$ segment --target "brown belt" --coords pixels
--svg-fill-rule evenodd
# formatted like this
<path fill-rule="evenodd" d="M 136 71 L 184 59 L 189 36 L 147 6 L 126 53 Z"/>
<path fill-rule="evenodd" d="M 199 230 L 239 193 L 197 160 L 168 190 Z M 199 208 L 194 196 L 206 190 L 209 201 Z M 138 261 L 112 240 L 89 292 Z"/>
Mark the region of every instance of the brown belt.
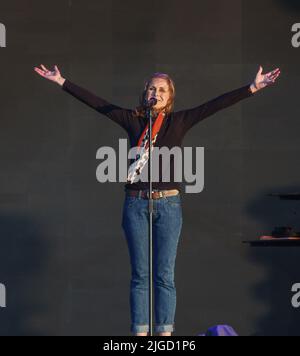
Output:
<path fill-rule="evenodd" d="M 166 190 L 156 191 L 152 191 L 152 199 L 159 199 L 168 196 L 172 196 L 180 194 L 178 193 L 180 192 L 176 189 L 172 189 L 174 190 Z M 126 190 L 126 195 L 130 196 L 139 197 L 144 199 L 148 199 L 149 197 L 149 191 L 147 190 Z"/>

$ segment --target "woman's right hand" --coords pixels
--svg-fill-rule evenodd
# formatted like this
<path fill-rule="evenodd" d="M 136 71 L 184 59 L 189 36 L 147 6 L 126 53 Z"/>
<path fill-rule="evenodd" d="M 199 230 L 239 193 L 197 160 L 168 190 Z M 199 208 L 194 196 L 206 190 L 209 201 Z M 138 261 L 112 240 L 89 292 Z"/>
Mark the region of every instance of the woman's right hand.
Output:
<path fill-rule="evenodd" d="M 42 64 L 41 63 L 40 67 L 34 67 L 35 72 L 39 74 L 41 76 L 60 85 L 61 86 L 64 84 L 65 80 L 61 75 L 61 74 L 57 66 L 55 64 L 53 72 L 49 70 Z"/>

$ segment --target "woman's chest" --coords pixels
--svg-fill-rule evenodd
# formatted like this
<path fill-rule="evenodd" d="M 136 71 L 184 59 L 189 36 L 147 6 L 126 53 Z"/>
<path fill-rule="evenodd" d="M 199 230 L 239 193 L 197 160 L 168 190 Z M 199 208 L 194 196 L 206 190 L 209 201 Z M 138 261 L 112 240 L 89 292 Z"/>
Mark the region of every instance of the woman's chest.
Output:
<path fill-rule="evenodd" d="M 153 125 L 152 126 L 152 135 L 155 147 L 167 147 L 171 148 L 175 146 L 181 147 L 182 143 L 182 133 L 180 129 L 172 117 L 167 117 L 164 121 L 159 129 Z M 135 147 L 144 142 L 148 139 L 150 133 L 150 129 L 147 120 L 140 120 L 130 129 L 129 135 L 131 147 Z"/>

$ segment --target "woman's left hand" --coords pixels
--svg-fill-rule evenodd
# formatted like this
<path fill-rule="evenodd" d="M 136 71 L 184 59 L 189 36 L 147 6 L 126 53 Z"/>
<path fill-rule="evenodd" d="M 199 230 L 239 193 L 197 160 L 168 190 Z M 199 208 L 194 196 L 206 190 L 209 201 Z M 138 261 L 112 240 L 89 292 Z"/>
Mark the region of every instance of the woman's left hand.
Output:
<path fill-rule="evenodd" d="M 275 83 L 276 79 L 279 77 L 280 73 L 281 73 L 279 68 L 276 69 L 266 74 L 262 74 L 263 69 L 261 65 L 254 81 L 251 85 L 250 88 L 252 92 L 253 93 Z"/>

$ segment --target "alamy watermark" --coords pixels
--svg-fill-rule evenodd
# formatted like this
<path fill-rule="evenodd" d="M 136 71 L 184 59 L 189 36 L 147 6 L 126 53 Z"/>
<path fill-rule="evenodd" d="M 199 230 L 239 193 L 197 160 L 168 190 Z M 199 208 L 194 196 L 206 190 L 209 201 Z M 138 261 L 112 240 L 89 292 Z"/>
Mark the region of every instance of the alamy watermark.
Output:
<path fill-rule="evenodd" d="M 6 306 L 6 288 L 4 284 L 0 283 L 0 308 L 5 308 Z"/>
<path fill-rule="evenodd" d="M 0 23 L 0 47 L 6 47 L 6 28 L 4 24 Z"/>
<path fill-rule="evenodd" d="M 295 283 L 292 287 L 291 291 L 294 293 L 295 293 L 292 298 L 291 301 L 292 306 L 295 308 L 299 308 L 300 306 L 300 283 Z"/>
<path fill-rule="evenodd" d="M 299 48 L 300 46 L 300 23 L 295 23 L 292 27 L 291 31 L 294 33 L 295 33 L 292 37 L 291 43 L 292 41 L 292 46 L 295 48 Z"/>
<path fill-rule="evenodd" d="M 203 191 L 204 187 L 204 147 L 195 147 L 196 152 L 194 157 L 192 147 L 186 147 L 182 148 L 176 146 L 171 149 L 167 147 L 153 147 L 152 156 L 152 182 L 170 182 L 173 172 L 173 181 L 178 182 L 195 183 L 188 185 L 186 183 L 185 193 L 199 193 Z M 128 153 L 127 139 L 119 139 L 119 156 L 113 148 L 107 146 L 99 148 L 96 154 L 96 158 L 103 160 L 96 169 L 96 177 L 99 183 L 112 182 L 127 182 L 128 170 L 127 164 L 129 160 L 135 159 L 139 151 L 139 147 L 132 147 Z M 139 181 L 144 182 L 148 182 L 149 161 L 148 161 L 135 183 Z M 194 158 L 195 168 L 193 171 L 193 158 Z M 172 173 L 171 166 L 175 167 Z M 119 159 L 119 163 L 117 163 L 117 156 Z M 117 167 L 119 168 L 117 177 Z M 173 165 L 170 164 L 173 160 Z M 162 169 L 159 169 L 160 165 Z"/>

